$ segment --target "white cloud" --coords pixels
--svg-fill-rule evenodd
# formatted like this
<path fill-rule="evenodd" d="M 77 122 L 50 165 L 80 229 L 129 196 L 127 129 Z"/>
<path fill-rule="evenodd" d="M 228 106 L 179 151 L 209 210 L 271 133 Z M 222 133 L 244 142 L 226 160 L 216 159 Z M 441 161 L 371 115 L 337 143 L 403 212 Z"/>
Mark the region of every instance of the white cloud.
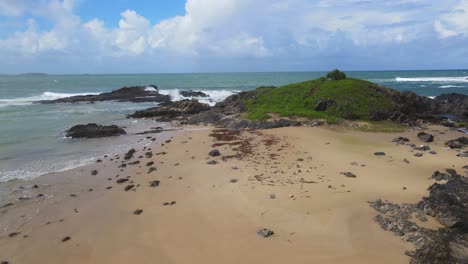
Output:
<path fill-rule="evenodd" d="M 447 29 L 444 25 L 443 26 L 440 20 L 436 20 L 434 23 L 434 28 L 437 33 L 438 33 L 440 38 L 445 38 L 452 37 L 457 35 L 457 33 L 456 31 Z"/>
<path fill-rule="evenodd" d="M 434 24 L 434 28 L 441 38 L 445 38 L 458 35 L 468 35 L 468 0 L 461 0 L 456 5 L 451 8 L 451 11 L 441 17 L 440 20 L 436 20 Z"/>
<path fill-rule="evenodd" d="M 468 35 L 468 0 L 451 0 L 446 2 L 433 0 L 364 1 L 360 0 L 323 0 L 319 1 L 297 0 L 187 0 L 184 15 L 172 17 L 152 24 L 149 19 L 132 10 L 124 10 L 116 26 L 112 26 L 98 17 L 88 21 L 83 21 L 74 12 L 80 0 L 0 0 L 0 15 L 14 17 L 38 17 L 49 20 L 52 25 L 48 28 L 41 28 L 31 19 L 26 30 L 12 33 L 0 39 L 0 55 L 13 53 L 32 58 L 43 53 L 54 52 L 65 59 L 79 53 L 81 59 L 102 61 L 123 58 L 157 59 L 161 57 L 173 56 L 185 60 L 200 61 L 211 58 L 231 60 L 237 59 L 285 57 L 292 53 L 300 58 L 304 55 L 320 55 L 330 49 L 338 50 L 350 48 L 363 50 L 391 45 L 398 47 L 424 38 L 437 37 L 442 39 Z M 450 12 L 441 14 L 444 9 Z"/>

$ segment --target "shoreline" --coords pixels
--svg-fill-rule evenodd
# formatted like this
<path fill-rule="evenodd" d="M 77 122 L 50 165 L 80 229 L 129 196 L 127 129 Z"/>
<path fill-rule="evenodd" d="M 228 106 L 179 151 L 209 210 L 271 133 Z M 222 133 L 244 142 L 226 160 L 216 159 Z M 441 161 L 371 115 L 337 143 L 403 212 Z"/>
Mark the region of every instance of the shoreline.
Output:
<path fill-rule="evenodd" d="M 405 136 L 417 144 L 414 130 L 398 133 L 376 133 L 351 130 L 338 131 L 325 128 L 296 127 L 226 133 L 211 127 L 195 127 L 169 135 L 155 134 L 158 140 L 145 149 L 138 149 L 132 161 L 141 163 L 120 168 L 122 156 L 117 160 L 115 156 L 86 166 L 37 178 L 21 185 L 33 194 L 45 196 L 16 202 L 11 206 L 0 205 L 0 259 L 14 263 L 125 263 L 132 261 L 143 263 L 216 263 L 263 262 L 280 263 L 286 261 L 297 263 L 316 261 L 327 263 L 350 262 L 408 263 L 410 258 L 403 253 L 412 249 L 412 245 L 381 229 L 373 219 L 377 214 L 366 202 L 378 199 L 399 203 L 415 203 L 428 194 L 427 189 L 434 181 L 429 179 L 433 171 L 453 168 L 463 172 L 464 159 L 456 157 L 454 150 L 443 150 L 443 141 L 459 137 L 462 133 L 440 126 L 431 126 L 428 130 L 439 130 L 435 142 L 428 144 L 439 154 L 415 157 L 408 146 L 395 145 L 389 141 L 396 136 Z M 271 238 L 261 238 L 255 232 L 262 227 L 272 229 L 275 233 Z M 220 149 L 221 157 L 209 157 L 208 152 L 215 148 Z M 148 173 L 147 162 L 155 162 L 156 171 Z M 384 150 L 388 155 L 376 158 L 372 153 Z M 438 229 L 437 221 L 430 219 L 426 225 Z M 128 183 L 118 184 L 116 179 L 129 177 Z M 340 173 L 350 171 L 356 178 L 345 177 Z M 149 182 L 160 181 L 159 186 L 150 187 Z M 152 158 L 143 157 L 150 147 Z M 132 213 L 139 209 L 143 210 L 140 216 Z M 122 190 L 129 185 L 135 185 L 128 191 Z M 97 175 L 91 176 L 92 170 L 98 170 Z M 217 164 L 206 164 L 213 159 Z M 410 163 L 402 162 L 405 157 Z"/>

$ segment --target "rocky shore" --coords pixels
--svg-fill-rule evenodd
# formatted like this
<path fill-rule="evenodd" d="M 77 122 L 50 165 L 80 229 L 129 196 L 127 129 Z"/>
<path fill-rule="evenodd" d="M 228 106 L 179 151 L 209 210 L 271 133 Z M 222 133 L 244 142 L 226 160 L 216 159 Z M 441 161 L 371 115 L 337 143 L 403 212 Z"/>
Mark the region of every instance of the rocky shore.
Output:
<path fill-rule="evenodd" d="M 467 117 L 466 95 L 450 94 L 431 99 L 357 80 L 342 81 L 320 79 L 281 88 L 265 87 L 235 94 L 212 106 L 192 98 L 174 102 L 159 93 L 156 86 L 126 88 L 99 95 L 73 97 L 40 103 L 67 103 L 112 100 L 159 102 L 157 106 L 130 114 L 127 118 L 146 118 L 161 122 L 170 122 L 182 130 L 175 132 L 158 127 L 136 134 L 138 141 L 148 143 L 119 154 L 100 157 L 95 164 L 64 172 L 55 173 L 27 182 L 8 182 L 9 200 L 0 203 L 0 260 L 4 263 L 152 263 L 156 260 L 163 263 L 284 263 L 466 263 L 468 259 L 468 167 L 465 161 L 467 140 L 457 128 Z M 89 138 L 120 135 L 126 133 L 121 127 L 86 124 L 68 129 L 68 136 L 75 138 Z M 360 124 L 372 125 L 377 121 L 391 122 L 392 131 L 364 131 Z M 336 91 L 351 84 L 365 90 L 361 95 L 353 91 L 352 96 L 334 97 Z M 188 90 L 184 97 L 204 97 L 202 93 Z M 357 95 L 365 104 L 348 105 Z M 270 102 L 278 102 L 275 109 Z"/>

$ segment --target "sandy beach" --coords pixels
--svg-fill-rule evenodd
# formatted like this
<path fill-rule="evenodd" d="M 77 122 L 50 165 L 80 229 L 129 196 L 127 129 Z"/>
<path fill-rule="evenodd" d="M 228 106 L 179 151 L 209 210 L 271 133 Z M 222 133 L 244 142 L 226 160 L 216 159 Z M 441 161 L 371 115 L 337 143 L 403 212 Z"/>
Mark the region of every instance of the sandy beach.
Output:
<path fill-rule="evenodd" d="M 408 263 L 410 258 L 404 254 L 414 246 L 391 233 L 383 230 L 373 221 L 377 213 L 367 202 L 381 198 L 397 203 L 415 203 L 428 193 L 427 188 L 435 181 L 429 179 L 434 171 L 451 167 L 462 173 L 465 159 L 456 157 L 456 150 L 443 149 L 444 141 L 462 136 L 460 132 L 439 126 L 432 126 L 427 129 L 435 136 L 435 142 L 427 144 L 438 154 L 424 153 L 423 157 L 414 157 L 415 152 L 409 146 L 392 143 L 393 138 L 400 136 L 409 138 L 411 143 L 420 144 L 415 136 L 419 131 L 411 130 L 401 133 L 374 133 L 342 128 L 301 127 L 235 132 L 207 127 L 186 127 L 178 131 L 151 135 L 156 141 L 142 137 L 150 143 L 145 149 L 137 149 L 131 160 L 123 160 L 124 153 L 118 157 L 103 157 L 101 162 L 71 170 L 52 174 L 28 181 L 5 182 L 15 200 L 5 201 L 0 210 L 0 260 L 12 263 L 286 263 Z M 263 228 L 271 229 L 275 235 L 265 238 L 256 233 Z M 426 227 L 436 229 L 441 226 L 431 217 L 428 221 L 422 224 Z M 221 156 L 210 157 L 207 153 L 218 148 Z M 356 177 L 345 177 L 344 172 L 351 172 Z M 385 152 L 386 156 L 375 156 L 374 152 Z M 125 183 L 117 183 L 117 179 L 128 179 Z M 140 164 L 128 165 L 137 160 Z M 148 172 L 153 166 L 157 170 Z"/>

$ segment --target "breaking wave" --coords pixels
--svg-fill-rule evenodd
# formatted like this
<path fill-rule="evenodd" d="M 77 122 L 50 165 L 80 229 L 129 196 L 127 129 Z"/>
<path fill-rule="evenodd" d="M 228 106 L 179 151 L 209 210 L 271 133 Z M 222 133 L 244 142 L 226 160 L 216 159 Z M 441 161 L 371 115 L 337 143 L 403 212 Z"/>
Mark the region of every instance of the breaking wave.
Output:
<path fill-rule="evenodd" d="M 398 82 L 431 82 L 450 83 L 468 83 L 468 77 L 466 76 L 464 77 L 421 77 L 409 78 L 397 77 L 394 79 Z"/>
<path fill-rule="evenodd" d="M 9 99 L 0 99 L 0 107 L 24 105 L 29 105 L 33 103 L 33 102 L 45 100 L 52 100 L 69 97 L 75 96 L 86 95 L 95 95 L 99 93 L 59 93 L 49 92 L 45 92 L 40 95 L 27 97 L 21 97 Z"/>

